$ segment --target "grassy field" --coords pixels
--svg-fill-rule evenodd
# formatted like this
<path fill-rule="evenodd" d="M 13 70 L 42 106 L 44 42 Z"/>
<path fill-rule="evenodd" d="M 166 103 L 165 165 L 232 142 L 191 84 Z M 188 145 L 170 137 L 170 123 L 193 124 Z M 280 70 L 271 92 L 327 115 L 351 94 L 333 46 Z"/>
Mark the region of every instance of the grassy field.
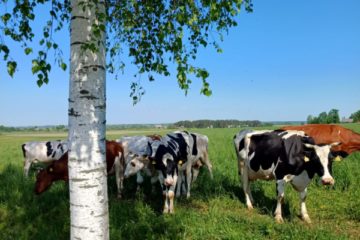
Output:
<path fill-rule="evenodd" d="M 180 198 L 175 200 L 175 215 L 161 215 L 161 195 L 160 188 L 155 192 L 150 192 L 150 185 L 146 182 L 142 192 L 135 194 L 135 179 L 131 178 L 126 180 L 125 199 L 116 200 L 116 186 L 114 177 L 109 177 L 110 239 L 303 239 L 360 239 L 360 153 L 352 154 L 343 161 L 334 163 L 333 172 L 336 182 L 334 187 L 323 187 L 314 179 L 308 190 L 307 207 L 313 223 L 309 225 L 302 222 L 298 217 L 299 209 L 298 193 L 288 185 L 286 190 L 284 209 L 285 224 L 275 224 L 272 213 L 276 204 L 275 182 L 258 181 L 251 185 L 256 207 L 252 212 L 246 209 L 238 175 L 236 158 L 232 141 L 233 135 L 240 129 L 191 129 L 191 131 L 205 134 L 210 138 L 209 155 L 214 167 L 214 180 L 210 179 L 207 169 L 202 169 L 199 177 L 192 189 L 191 199 Z M 39 196 L 34 195 L 35 172 L 33 171 L 28 179 L 23 177 L 23 159 L 20 145 L 27 141 L 66 138 L 66 134 L 39 133 L 0 134 L 0 240 L 15 239 L 69 239 L 69 207 L 68 187 L 62 182 L 55 183 L 50 190 Z M 157 133 L 163 134 L 170 130 L 157 130 L 107 132 L 108 139 L 115 139 L 122 135 Z M 353 124 L 345 126 L 360 133 L 360 125 Z"/>

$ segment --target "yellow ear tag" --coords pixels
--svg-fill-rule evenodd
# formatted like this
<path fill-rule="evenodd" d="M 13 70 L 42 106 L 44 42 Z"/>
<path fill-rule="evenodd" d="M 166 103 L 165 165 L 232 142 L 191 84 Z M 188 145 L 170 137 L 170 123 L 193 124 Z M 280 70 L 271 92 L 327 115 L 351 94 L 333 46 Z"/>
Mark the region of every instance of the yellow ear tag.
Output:
<path fill-rule="evenodd" d="M 306 156 L 304 156 L 304 160 L 305 162 L 309 162 L 311 160 Z"/>
<path fill-rule="evenodd" d="M 49 168 L 49 172 L 53 172 L 53 168 Z"/>
<path fill-rule="evenodd" d="M 339 156 L 335 156 L 337 157 L 333 160 L 336 161 L 341 161 L 343 159 Z"/>
<path fill-rule="evenodd" d="M 152 161 L 152 164 L 155 165 L 156 163 L 156 161 Z"/>
<path fill-rule="evenodd" d="M 184 164 L 183 163 L 181 160 L 177 163 L 180 165 Z"/>

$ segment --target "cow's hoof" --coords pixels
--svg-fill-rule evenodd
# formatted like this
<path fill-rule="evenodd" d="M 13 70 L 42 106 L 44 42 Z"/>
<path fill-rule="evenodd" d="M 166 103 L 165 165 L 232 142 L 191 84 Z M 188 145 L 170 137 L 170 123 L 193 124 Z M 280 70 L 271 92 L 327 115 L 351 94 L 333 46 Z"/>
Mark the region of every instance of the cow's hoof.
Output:
<path fill-rule="evenodd" d="M 281 215 L 276 215 L 275 218 L 276 223 L 280 223 L 278 224 L 284 223 L 284 221 Z"/>
<path fill-rule="evenodd" d="M 311 224 L 312 223 L 310 217 L 307 215 L 305 215 L 301 217 L 302 220 L 308 224 Z"/>
<path fill-rule="evenodd" d="M 249 210 L 253 210 L 253 206 L 251 205 L 247 205 L 247 209 Z"/>

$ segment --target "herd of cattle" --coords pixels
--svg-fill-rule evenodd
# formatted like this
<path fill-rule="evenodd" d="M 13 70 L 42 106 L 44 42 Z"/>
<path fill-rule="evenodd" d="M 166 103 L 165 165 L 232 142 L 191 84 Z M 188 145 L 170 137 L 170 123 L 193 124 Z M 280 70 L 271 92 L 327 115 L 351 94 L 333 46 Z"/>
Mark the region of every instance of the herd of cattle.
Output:
<path fill-rule="evenodd" d="M 360 135 L 352 131 L 337 125 L 318 125 L 289 126 L 276 130 L 242 130 L 234 136 L 234 144 L 238 162 L 238 169 L 248 209 L 253 209 L 253 199 L 250 189 L 250 182 L 259 179 L 276 180 L 277 204 L 274 215 L 277 222 L 283 222 L 282 213 L 282 204 L 284 200 L 285 183 L 290 182 L 294 189 L 299 192 L 301 218 L 306 222 L 311 222 L 305 204 L 307 192 L 307 187 L 316 173 L 323 185 L 333 185 L 335 181 L 332 175 L 332 164 L 333 160 L 360 150 Z M 163 136 L 156 135 L 123 137 L 114 141 L 106 141 L 106 151 L 107 171 L 109 175 L 115 173 L 118 197 L 121 198 L 124 185 L 124 179 L 136 174 L 138 188 L 144 180 L 143 175 L 149 176 L 153 185 L 159 181 L 163 194 L 163 213 L 174 213 L 174 198 L 184 194 L 189 198 L 191 185 L 196 180 L 201 166 L 206 166 L 212 179 L 212 166 L 208 154 L 208 137 L 201 134 L 184 131 L 177 131 Z M 35 193 L 39 194 L 47 190 L 54 181 L 63 180 L 68 182 L 68 143 L 63 141 L 49 141 L 45 142 L 28 142 L 22 145 L 25 160 L 24 165 L 24 173 L 27 177 L 32 163 L 37 162 L 50 163 L 47 167 L 39 171 L 36 176 Z"/>

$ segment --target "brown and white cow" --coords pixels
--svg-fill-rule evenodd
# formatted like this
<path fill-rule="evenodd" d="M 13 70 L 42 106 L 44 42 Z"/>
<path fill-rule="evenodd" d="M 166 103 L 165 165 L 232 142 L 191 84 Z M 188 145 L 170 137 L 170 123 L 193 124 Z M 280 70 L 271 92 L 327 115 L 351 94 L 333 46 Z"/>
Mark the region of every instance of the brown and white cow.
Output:
<path fill-rule="evenodd" d="M 53 182 L 57 181 L 62 180 L 67 182 L 69 180 L 68 171 L 68 153 L 66 152 L 59 160 L 55 161 L 48 166 L 37 174 L 35 186 L 35 193 L 40 194 L 45 191 L 51 186 Z M 110 175 L 115 173 L 116 177 L 116 181 L 118 192 L 118 198 L 121 198 L 123 188 L 124 172 L 124 153 L 123 148 L 121 144 L 114 141 L 106 141 L 106 153 L 107 169 L 107 173 Z"/>
<path fill-rule="evenodd" d="M 345 157 L 355 151 L 360 151 L 360 134 L 353 132 L 353 131 L 338 125 L 332 124 L 306 124 L 308 125 L 294 126 L 285 126 L 280 129 L 287 130 L 296 130 L 303 131 L 314 139 L 316 144 L 329 144 L 335 142 L 339 142 L 342 144 L 331 148 L 332 153 L 334 156 L 338 156 Z"/>

